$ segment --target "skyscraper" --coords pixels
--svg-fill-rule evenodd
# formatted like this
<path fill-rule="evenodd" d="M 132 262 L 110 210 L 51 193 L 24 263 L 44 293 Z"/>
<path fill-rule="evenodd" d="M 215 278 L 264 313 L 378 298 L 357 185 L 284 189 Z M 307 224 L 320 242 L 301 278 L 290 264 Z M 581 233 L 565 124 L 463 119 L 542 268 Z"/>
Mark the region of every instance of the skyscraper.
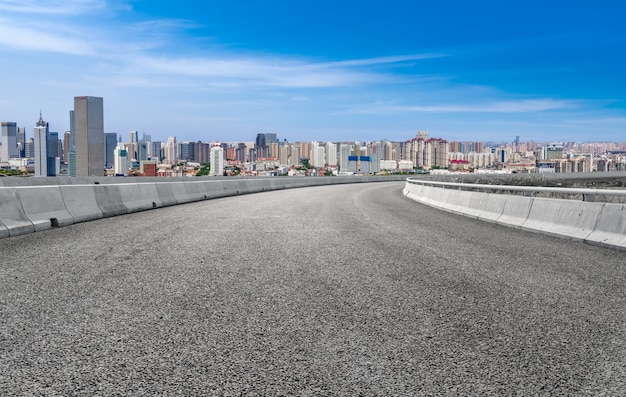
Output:
<path fill-rule="evenodd" d="M 0 154 L 0 160 L 8 162 L 11 158 L 15 158 L 19 156 L 18 150 L 17 139 L 17 124 L 14 122 L 2 122 L 1 125 L 2 139 L 1 143 L 2 143 Z"/>
<path fill-rule="evenodd" d="M 217 141 L 211 149 L 210 162 L 210 175 L 215 176 L 222 176 L 224 172 L 224 153 L 223 149 Z"/>
<path fill-rule="evenodd" d="M 47 151 L 48 147 L 47 143 L 48 127 L 47 125 L 43 126 L 38 123 L 34 130 L 34 148 L 35 170 L 34 177 L 46 177 L 48 174 L 48 153 Z"/>
<path fill-rule="evenodd" d="M 83 96 L 74 97 L 74 114 L 73 121 L 75 131 L 74 138 L 75 146 L 76 176 L 103 176 L 105 159 L 104 146 L 103 109 L 103 98 L 99 97 Z"/>
<path fill-rule="evenodd" d="M 122 144 L 118 142 L 118 144 L 114 151 L 114 169 L 115 175 L 120 175 L 127 176 L 129 168 L 129 163 L 127 155 L 127 152 Z"/>
<path fill-rule="evenodd" d="M 114 167 L 115 160 L 114 159 L 115 157 L 114 152 L 116 148 L 118 141 L 118 133 L 105 133 L 105 168 L 109 169 Z"/>
<path fill-rule="evenodd" d="M 24 158 L 25 156 L 25 148 L 26 142 L 25 131 L 25 127 L 18 127 L 17 132 L 17 136 L 18 154 L 20 158 Z"/>
<path fill-rule="evenodd" d="M 63 162 L 67 164 L 69 164 L 69 155 L 71 148 L 71 135 L 70 131 L 65 131 L 63 141 Z"/>
<path fill-rule="evenodd" d="M 35 176 L 37 177 L 56 176 L 60 170 L 59 157 L 59 145 L 58 132 L 49 132 L 49 124 L 44 121 L 40 111 L 40 117 L 34 129 L 34 144 Z"/>
<path fill-rule="evenodd" d="M 178 156 L 177 153 L 177 147 L 176 138 L 174 137 L 168 137 L 168 140 L 165 146 L 165 151 L 164 156 L 167 164 L 174 165 L 177 163 Z"/>

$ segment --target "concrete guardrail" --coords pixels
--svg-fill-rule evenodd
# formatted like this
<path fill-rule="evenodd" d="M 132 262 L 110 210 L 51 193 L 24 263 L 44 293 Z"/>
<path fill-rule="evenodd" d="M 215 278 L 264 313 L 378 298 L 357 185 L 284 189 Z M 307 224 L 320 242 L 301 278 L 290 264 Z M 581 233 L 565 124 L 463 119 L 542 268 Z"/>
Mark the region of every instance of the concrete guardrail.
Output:
<path fill-rule="evenodd" d="M 396 175 L 390 176 L 289 177 L 235 178 L 188 178 L 171 181 L 166 178 L 21 178 L 10 179 L 13 186 L 7 186 L 8 180 L 0 186 L 0 238 L 12 237 L 76 223 L 168 206 L 223 197 L 282 189 L 334 184 L 395 181 L 404 181 L 405 176 Z"/>
<path fill-rule="evenodd" d="M 421 203 L 451 212 L 498 224 L 581 241 L 591 244 L 626 251 L 626 204 L 599 203 L 591 201 L 596 195 L 617 196 L 626 196 L 626 191 L 620 190 L 558 188 L 530 186 L 495 185 L 445 182 L 407 178 L 403 192 L 405 196 Z M 581 197 L 582 200 L 531 197 L 533 192 L 548 192 Z M 493 191 L 512 192 L 521 192 L 527 195 L 497 194 Z"/>

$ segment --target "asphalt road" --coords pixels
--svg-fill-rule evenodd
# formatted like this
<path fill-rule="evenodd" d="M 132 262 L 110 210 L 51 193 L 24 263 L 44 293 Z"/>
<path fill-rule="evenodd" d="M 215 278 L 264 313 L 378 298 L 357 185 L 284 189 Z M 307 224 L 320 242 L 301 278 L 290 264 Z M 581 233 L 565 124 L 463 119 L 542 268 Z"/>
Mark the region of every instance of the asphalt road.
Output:
<path fill-rule="evenodd" d="M 527 395 L 626 395 L 626 253 L 506 228 L 435 210 L 402 197 L 403 182 L 329 186 L 279 191 L 221 199 L 149 211 L 0 240 L 0 395 L 158 395 L 293 396 Z"/>

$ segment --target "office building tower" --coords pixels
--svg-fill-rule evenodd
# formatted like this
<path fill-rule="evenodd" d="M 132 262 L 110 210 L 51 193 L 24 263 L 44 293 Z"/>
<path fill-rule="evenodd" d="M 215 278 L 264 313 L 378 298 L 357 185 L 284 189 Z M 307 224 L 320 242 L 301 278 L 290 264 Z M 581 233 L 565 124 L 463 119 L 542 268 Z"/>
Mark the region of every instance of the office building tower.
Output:
<path fill-rule="evenodd" d="M 25 148 L 25 158 L 30 159 L 34 159 L 35 155 L 34 142 L 34 138 L 30 137 L 26 143 Z"/>
<path fill-rule="evenodd" d="M 25 146 L 26 142 L 25 131 L 25 127 L 18 127 L 17 134 L 18 155 L 21 159 L 25 157 Z"/>
<path fill-rule="evenodd" d="M 115 175 L 126 176 L 128 175 L 128 172 L 130 163 L 128 157 L 128 153 L 123 144 L 120 141 L 117 145 L 114 151 L 114 171 Z"/>
<path fill-rule="evenodd" d="M 71 147 L 71 135 L 70 131 L 65 131 L 63 139 L 63 161 L 65 164 L 69 164 L 69 155 Z"/>
<path fill-rule="evenodd" d="M 176 138 L 174 137 L 168 137 L 168 140 L 165 146 L 164 152 L 165 162 L 168 164 L 173 165 L 177 164 L 177 145 Z"/>
<path fill-rule="evenodd" d="M 138 158 L 138 153 L 137 155 L 138 147 L 137 149 L 139 139 L 139 135 L 138 131 L 129 131 L 129 139 L 127 149 L 129 153 L 129 158 L 132 160 L 137 160 Z"/>
<path fill-rule="evenodd" d="M 150 136 L 142 133 L 142 137 L 138 140 L 137 144 L 137 148 L 136 159 L 139 162 L 147 160 L 148 154 L 148 147 Z"/>
<path fill-rule="evenodd" d="M 118 140 L 118 133 L 105 133 L 105 149 L 104 147 L 105 153 L 105 169 L 109 169 L 114 167 L 114 161 L 115 155 L 114 153 L 117 146 Z"/>
<path fill-rule="evenodd" d="M 34 176 L 38 177 L 55 176 L 60 172 L 59 141 L 57 132 L 50 132 L 48 123 L 43 120 L 40 112 L 40 117 L 34 129 L 34 136 L 33 140 L 34 146 L 35 172 Z"/>
<path fill-rule="evenodd" d="M 187 161 L 191 162 L 195 162 L 195 142 L 180 142 L 178 145 L 178 159 Z"/>
<path fill-rule="evenodd" d="M 161 161 L 163 157 L 162 152 L 162 142 L 160 141 L 150 141 L 148 144 L 148 157 L 152 159 L 156 159 L 160 162 Z"/>
<path fill-rule="evenodd" d="M 47 154 L 47 176 L 56 176 L 60 171 L 60 160 L 59 145 L 58 132 L 52 132 L 48 131 L 46 138 Z"/>
<path fill-rule="evenodd" d="M 103 98 L 99 97 L 83 96 L 76 96 L 74 100 L 73 122 L 75 131 L 74 135 L 75 149 L 75 163 L 76 176 L 103 176 L 105 159 L 104 152 L 103 104 Z"/>
<path fill-rule="evenodd" d="M 210 175 L 215 176 L 222 176 L 224 172 L 224 150 L 217 141 L 211 149 L 210 158 Z"/>
<path fill-rule="evenodd" d="M 76 177 L 76 150 L 75 146 L 70 147 L 70 152 L 68 157 L 69 159 L 69 167 L 68 165 L 69 171 L 69 175 L 72 177 Z"/>
<path fill-rule="evenodd" d="M 48 146 L 47 144 L 48 126 L 38 126 L 34 128 L 34 148 L 35 170 L 34 177 L 44 177 L 48 176 L 48 154 L 47 150 Z"/>
<path fill-rule="evenodd" d="M 235 149 L 236 161 L 237 161 L 241 163 L 245 163 L 247 160 L 247 151 L 248 151 L 245 143 L 240 142 L 237 146 L 236 151 Z"/>
<path fill-rule="evenodd" d="M 202 164 L 206 164 L 210 163 L 210 157 L 211 145 L 208 143 L 204 143 L 198 140 L 195 145 L 195 162 Z"/>
<path fill-rule="evenodd" d="M 2 145 L 0 151 L 0 161 L 8 162 L 11 158 L 15 158 L 19 157 L 17 139 L 17 124 L 14 122 L 2 122 L 1 125 L 2 140 L 1 141 Z"/>

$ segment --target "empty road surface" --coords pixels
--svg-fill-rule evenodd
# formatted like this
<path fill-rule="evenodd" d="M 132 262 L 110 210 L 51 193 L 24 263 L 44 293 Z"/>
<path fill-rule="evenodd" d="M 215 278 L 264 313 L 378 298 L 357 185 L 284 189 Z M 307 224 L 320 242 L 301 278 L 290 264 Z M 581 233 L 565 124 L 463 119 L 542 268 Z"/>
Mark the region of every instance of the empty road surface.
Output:
<path fill-rule="evenodd" d="M 403 197 L 401 182 L 303 188 L 220 199 L 149 211 L 0 240 L 0 395 L 150 395 L 298 396 L 527 395 L 623 396 L 626 392 L 626 253 L 502 227 L 434 210 Z"/>

